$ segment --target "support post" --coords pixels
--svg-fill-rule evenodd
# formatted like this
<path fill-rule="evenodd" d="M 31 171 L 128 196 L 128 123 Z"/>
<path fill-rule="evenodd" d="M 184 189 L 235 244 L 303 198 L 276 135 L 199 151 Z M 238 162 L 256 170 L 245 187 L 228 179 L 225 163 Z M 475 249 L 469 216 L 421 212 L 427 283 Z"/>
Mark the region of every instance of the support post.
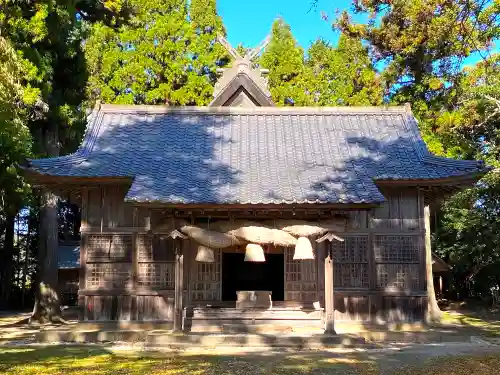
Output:
<path fill-rule="evenodd" d="M 428 300 L 427 313 L 427 321 L 434 322 L 440 320 L 441 316 L 441 311 L 438 305 L 434 288 L 434 285 L 432 269 L 432 250 L 431 245 L 430 206 L 425 204 L 424 213 L 425 235 L 425 248 L 424 254 L 426 275 L 425 275 L 427 295 Z"/>
<path fill-rule="evenodd" d="M 175 278 L 174 301 L 174 331 L 178 332 L 182 330 L 183 311 L 183 302 L 182 304 L 184 285 L 184 260 L 181 248 L 179 239 L 175 239 Z"/>
<path fill-rule="evenodd" d="M 325 334 L 335 334 L 334 323 L 334 283 L 333 258 L 332 249 L 331 245 L 329 241 L 325 241 L 325 274 Z"/>
<path fill-rule="evenodd" d="M 82 233 L 80 241 L 80 258 L 79 281 L 79 292 L 78 297 L 79 317 L 79 321 L 84 321 L 87 316 L 85 296 L 79 293 L 81 291 L 85 290 L 86 286 L 86 260 L 87 256 L 86 245 L 87 247 L 86 240 L 87 239 L 86 234 Z M 88 189 L 85 187 L 83 187 L 81 193 L 82 197 L 81 214 L 81 227 L 88 228 Z"/>
<path fill-rule="evenodd" d="M 134 293 L 131 297 L 131 320 L 138 320 L 137 298 L 138 278 L 138 235 L 135 231 L 132 235 L 132 252 L 131 256 L 132 268 L 132 288 Z M 134 229 L 138 227 L 138 208 L 133 206 L 133 217 L 132 221 Z"/>

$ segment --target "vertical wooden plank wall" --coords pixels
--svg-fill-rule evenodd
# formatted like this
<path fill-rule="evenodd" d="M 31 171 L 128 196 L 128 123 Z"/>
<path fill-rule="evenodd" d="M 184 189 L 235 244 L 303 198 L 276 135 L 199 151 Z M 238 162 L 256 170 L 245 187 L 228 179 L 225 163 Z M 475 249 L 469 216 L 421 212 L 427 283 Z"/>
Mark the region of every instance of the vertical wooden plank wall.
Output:
<path fill-rule="evenodd" d="M 138 251 L 140 243 L 139 236 L 145 236 L 151 225 L 151 213 L 148 209 L 134 207 L 130 204 L 124 203 L 124 199 L 128 186 L 106 185 L 82 188 L 82 234 L 80 259 L 79 303 L 82 313 L 80 317 L 83 320 L 121 320 L 174 321 L 174 290 L 154 287 L 139 286 Z M 93 250 L 93 256 L 91 260 L 87 250 L 89 238 L 93 244 L 108 243 L 105 247 Z M 122 248 L 121 242 L 130 245 L 130 254 L 110 253 Z M 163 272 L 165 267 L 150 267 L 151 272 Z M 102 286 L 95 283 L 100 277 L 103 281 Z M 91 285 L 86 281 L 92 279 Z"/>
<path fill-rule="evenodd" d="M 424 308 L 426 304 L 425 277 L 425 257 L 423 243 L 425 231 L 423 223 L 423 199 L 417 187 L 403 189 L 384 189 L 382 192 L 388 201 L 379 207 L 369 211 L 360 211 L 351 213 L 344 243 L 332 243 L 334 250 L 334 271 L 335 320 L 362 320 L 393 321 L 422 320 L 425 314 Z M 362 238 L 366 239 L 369 287 L 347 285 L 348 279 L 342 277 L 350 269 L 350 273 L 362 270 L 364 266 L 354 262 Z"/>

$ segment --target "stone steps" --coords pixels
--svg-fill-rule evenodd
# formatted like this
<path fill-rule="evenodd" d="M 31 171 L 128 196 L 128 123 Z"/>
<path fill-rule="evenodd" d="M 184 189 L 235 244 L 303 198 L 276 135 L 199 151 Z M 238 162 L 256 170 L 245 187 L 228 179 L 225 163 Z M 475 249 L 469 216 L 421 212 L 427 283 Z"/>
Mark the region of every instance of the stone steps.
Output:
<path fill-rule="evenodd" d="M 225 331 L 178 333 L 173 333 L 169 330 L 159 329 L 155 330 L 141 329 L 104 329 L 88 330 L 75 327 L 68 329 L 49 329 L 31 333 L 36 342 L 65 342 L 88 343 L 119 342 L 138 342 L 148 346 L 188 348 L 192 346 L 205 347 L 243 346 L 262 347 L 285 347 L 304 348 L 339 347 L 364 347 L 378 343 L 438 343 L 470 341 L 470 335 L 466 335 L 462 331 L 435 329 L 417 332 L 406 332 L 375 330 L 352 333 L 343 333 L 339 330 L 337 335 L 324 335 L 321 329 L 314 327 L 294 328 L 293 332 L 285 330 L 281 327 L 268 327 L 264 326 L 246 327 L 247 331 L 241 332 L 241 326 L 225 326 Z"/>
<path fill-rule="evenodd" d="M 198 321 L 188 329 L 185 329 L 186 332 L 195 332 L 199 333 L 203 332 L 220 333 L 253 333 L 257 334 L 264 333 L 274 333 L 311 332 L 322 333 L 324 328 L 321 322 L 314 324 L 310 322 L 302 322 L 302 324 L 297 324 L 297 321 L 285 321 L 281 322 L 271 321 L 258 322 L 257 324 L 243 324 L 240 322 L 219 322 L 219 324 L 213 324 L 213 321 L 207 321 L 202 324 Z"/>
<path fill-rule="evenodd" d="M 292 332 L 297 328 L 312 327 L 314 331 L 323 328 L 322 316 L 323 314 L 321 310 L 289 308 L 255 309 L 212 308 L 196 308 L 192 309 L 185 309 L 184 314 L 184 332 L 191 332 L 251 333 L 268 332 Z"/>
<path fill-rule="evenodd" d="M 271 349 L 279 348 L 304 349 L 374 347 L 363 339 L 352 335 L 345 335 L 301 334 L 225 333 L 200 333 L 178 334 L 160 330 L 152 331 L 119 330 L 113 331 L 66 331 L 49 330 L 36 333 L 35 342 L 64 342 L 87 343 L 121 342 L 140 343 L 146 348 L 194 349 L 198 348 L 211 349 L 216 348 L 247 347 Z"/>
<path fill-rule="evenodd" d="M 192 319 L 234 319 L 234 318 L 246 320 L 247 319 L 259 319 L 270 320 L 274 319 L 283 320 L 315 320 L 322 319 L 323 314 L 323 310 L 305 309 L 276 308 L 268 309 L 255 309 L 213 308 L 185 308 L 185 316 Z"/>
<path fill-rule="evenodd" d="M 210 348 L 239 347 L 280 348 L 307 349 L 362 347 L 374 346 L 366 343 L 365 339 L 354 336 L 338 335 L 308 334 L 309 335 L 290 334 L 213 334 L 193 333 L 182 335 L 175 335 L 159 332 L 153 332 L 146 337 L 145 347 L 149 348 L 162 347 L 176 348 L 180 349 L 197 347 Z"/>

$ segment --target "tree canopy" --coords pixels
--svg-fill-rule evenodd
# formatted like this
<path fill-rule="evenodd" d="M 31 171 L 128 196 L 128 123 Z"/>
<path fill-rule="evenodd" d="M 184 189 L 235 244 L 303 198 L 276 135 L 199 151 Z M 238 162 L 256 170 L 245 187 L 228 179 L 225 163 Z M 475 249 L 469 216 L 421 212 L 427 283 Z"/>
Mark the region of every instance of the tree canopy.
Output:
<path fill-rule="evenodd" d="M 381 78 L 374 68 L 366 47 L 362 45 L 360 40 L 341 35 L 337 47 L 333 47 L 323 40 L 317 40 L 310 48 L 308 52 L 309 56 L 306 62 L 312 76 L 310 81 L 313 104 L 323 106 L 352 105 L 381 105 L 383 101 L 384 89 Z"/>
<path fill-rule="evenodd" d="M 224 63 L 225 51 L 216 41 L 217 33 L 225 33 L 221 19 L 216 13 L 215 0 L 193 0 L 188 3 L 184 0 L 132 0 L 129 5 L 131 12 L 129 21 L 117 28 L 99 22 L 94 25 L 85 47 L 90 76 L 88 89 L 90 97 L 108 103 L 133 104 L 204 105 L 210 101 L 216 77 L 217 66 Z"/>

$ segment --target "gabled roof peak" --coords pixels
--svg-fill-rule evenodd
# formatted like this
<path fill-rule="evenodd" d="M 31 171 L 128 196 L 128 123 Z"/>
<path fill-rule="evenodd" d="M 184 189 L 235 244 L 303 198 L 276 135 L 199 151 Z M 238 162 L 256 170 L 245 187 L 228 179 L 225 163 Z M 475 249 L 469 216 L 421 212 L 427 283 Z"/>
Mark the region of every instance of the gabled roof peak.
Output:
<path fill-rule="evenodd" d="M 235 49 L 231 45 L 223 36 L 219 36 L 218 40 L 227 50 L 234 59 L 232 66 L 230 68 L 218 70 L 222 74 L 215 86 L 214 91 L 214 98 L 209 106 L 231 106 L 244 107 L 267 106 L 273 106 L 274 104 L 271 99 L 271 94 L 268 89 L 267 84 L 267 80 L 264 75 L 268 70 L 256 68 L 252 61 L 267 45 L 270 40 L 269 36 L 257 47 L 250 50 L 243 56 Z"/>

